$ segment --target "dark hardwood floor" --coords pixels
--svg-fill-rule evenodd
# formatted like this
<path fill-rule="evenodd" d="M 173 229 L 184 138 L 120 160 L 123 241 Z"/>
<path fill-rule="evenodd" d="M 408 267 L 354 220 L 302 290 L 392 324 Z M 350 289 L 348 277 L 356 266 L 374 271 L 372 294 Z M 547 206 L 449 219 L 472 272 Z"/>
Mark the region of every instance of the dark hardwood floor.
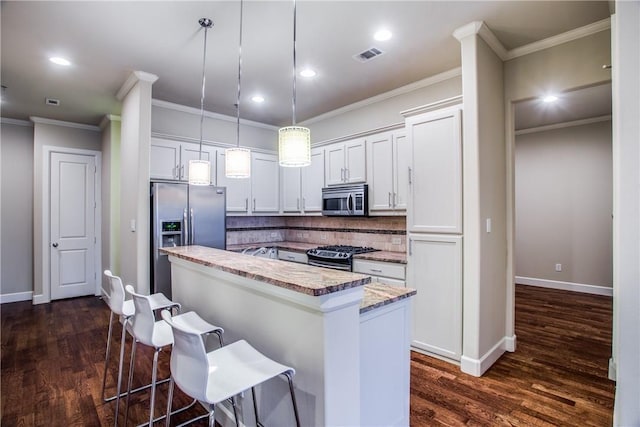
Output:
<path fill-rule="evenodd" d="M 447 425 L 582 426 L 609 426 L 612 422 L 614 384 L 606 378 L 611 348 L 612 298 L 523 286 L 516 286 L 516 329 L 518 348 L 515 353 L 507 353 L 480 379 L 461 373 L 457 366 L 417 353 L 412 353 L 411 372 L 411 426 Z M 100 394 L 109 311 L 104 302 L 93 296 L 34 306 L 28 301 L 1 305 L 1 426 L 108 426 L 114 423 L 114 403 L 102 403 Z M 151 352 L 139 345 L 136 369 L 135 385 L 150 378 Z M 143 422 L 148 416 L 148 393 L 141 393 L 131 402 L 130 424 Z M 117 359 L 113 356 L 107 383 L 108 390 L 113 394 Z M 166 385 L 160 385 L 157 414 L 163 413 L 166 407 Z M 161 356 L 161 377 L 168 373 L 169 353 L 163 352 Z M 202 413 L 201 409 L 193 409 L 176 418 L 177 423 L 192 415 Z M 189 399 L 177 392 L 176 404 L 185 404 Z M 114 338 L 115 352 L 119 346 Z"/>

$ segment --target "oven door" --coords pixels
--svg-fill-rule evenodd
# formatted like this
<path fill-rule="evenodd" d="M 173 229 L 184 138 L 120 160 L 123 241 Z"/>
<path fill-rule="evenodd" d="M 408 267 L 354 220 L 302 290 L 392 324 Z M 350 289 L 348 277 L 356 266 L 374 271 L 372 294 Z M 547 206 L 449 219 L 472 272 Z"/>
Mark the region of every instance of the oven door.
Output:
<path fill-rule="evenodd" d="M 346 271 L 352 271 L 352 267 L 351 262 L 346 263 L 338 261 L 333 261 L 318 259 L 313 259 L 309 257 L 308 260 L 308 265 L 320 267 L 329 268 Z"/>

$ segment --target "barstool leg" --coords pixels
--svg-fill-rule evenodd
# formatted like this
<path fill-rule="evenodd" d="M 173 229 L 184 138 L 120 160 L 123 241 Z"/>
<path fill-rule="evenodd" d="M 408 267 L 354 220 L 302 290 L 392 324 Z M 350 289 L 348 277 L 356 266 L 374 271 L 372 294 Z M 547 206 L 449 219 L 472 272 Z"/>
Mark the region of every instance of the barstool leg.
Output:
<path fill-rule="evenodd" d="M 117 389 L 116 396 L 116 404 L 114 422 L 114 426 L 117 427 L 119 411 L 119 405 L 121 390 L 122 377 L 124 356 L 125 347 L 126 331 L 129 318 L 125 317 L 123 321 L 122 328 L 121 340 L 120 357 L 118 375 Z"/>
<path fill-rule="evenodd" d="M 162 348 L 155 348 L 154 357 L 153 359 L 152 378 L 151 399 L 150 404 L 150 413 L 149 426 L 153 426 L 154 414 L 155 399 L 156 387 L 157 373 L 157 369 L 159 354 Z"/>
<path fill-rule="evenodd" d="M 238 413 L 237 409 L 236 396 L 233 396 L 231 399 L 234 415 L 236 426 L 236 427 L 240 427 Z"/>
<path fill-rule="evenodd" d="M 101 396 L 104 402 L 108 401 L 105 397 L 106 379 L 106 375 L 109 358 L 110 352 L 112 334 L 114 313 L 111 310 L 110 316 L 107 341 L 106 348 L 105 362 L 103 376 L 102 389 Z"/>
<path fill-rule="evenodd" d="M 172 403 L 174 388 L 174 382 L 172 377 L 170 377 L 169 390 L 168 396 L 167 411 L 165 427 L 170 427 L 170 419 L 171 415 Z"/>
<path fill-rule="evenodd" d="M 210 408 L 208 422 L 209 427 L 215 427 L 215 405 L 211 403 Z"/>
<path fill-rule="evenodd" d="M 251 390 L 252 392 L 252 396 L 254 411 L 256 426 L 261 426 L 260 422 L 259 421 L 257 403 L 255 389 L 255 387 L 252 387 Z"/>
<path fill-rule="evenodd" d="M 296 421 L 296 427 L 300 427 L 300 422 L 298 410 L 295 395 L 292 376 L 290 372 L 285 372 L 284 375 L 286 376 L 288 380 L 291 397 Z"/>
<path fill-rule="evenodd" d="M 134 336 L 132 346 L 130 359 L 130 363 L 128 379 L 128 386 L 127 390 L 130 391 L 131 389 L 133 377 L 135 360 L 136 349 L 137 345 L 137 341 Z M 128 422 L 128 416 L 130 401 L 130 397 L 131 393 L 128 392 L 126 402 L 125 423 L 125 427 Z"/>

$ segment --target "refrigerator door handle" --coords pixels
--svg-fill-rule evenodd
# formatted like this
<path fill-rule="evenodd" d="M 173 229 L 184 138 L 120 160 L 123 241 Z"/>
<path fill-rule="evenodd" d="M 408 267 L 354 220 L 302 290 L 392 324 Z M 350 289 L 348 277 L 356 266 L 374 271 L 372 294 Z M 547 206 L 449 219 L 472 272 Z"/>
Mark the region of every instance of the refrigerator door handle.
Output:
<path fill-rule="evenodd" d="M 187 216 L 187 211 L 186 207 L 183 211 L 183 220 L 182 235 L 182 239 L 183 245 L 188 245 L 189 243 L 188 239 L 189 233 L 188 234 L 189 222 Z"/>
<path fill-rule="evenodd" d="M 194 212 L 192 207 L 190 210 L 190 229 L 191 235 L 189 240 L 189 244 L 191 245 L 195 243 L 195 235 L 194 216 Z"/>

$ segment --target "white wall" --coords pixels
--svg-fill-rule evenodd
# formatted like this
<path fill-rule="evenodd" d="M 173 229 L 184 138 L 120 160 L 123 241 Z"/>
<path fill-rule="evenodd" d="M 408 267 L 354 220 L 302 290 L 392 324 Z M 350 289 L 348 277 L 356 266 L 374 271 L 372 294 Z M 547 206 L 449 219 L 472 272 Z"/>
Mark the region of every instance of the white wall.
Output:
<path fill-rule="evenodd" d="M 515 246 L 516 276 L 547 281 L 558 281 L 597 286 L 612 287 L 612 175 L 611 120 L 601 122 L 523 134 L 516 136 L 515 162 L 516 242 Z M 562 264 L 562 272 L 555 272 L 555 263 Z"/>
<path fill-rule="evenodd" d="M 10 302 L 14 300 L 30 300 L 33 289 L 33 148 L 33 127 L 31 122 L 3 121 L 1 127 L 1 154 L 0 158 L 1 164 L 0 192 L 1 202 L 0 225 L 1 233 L 0 296 L 3 302 Z"/>
<path fill-rule="evenodd" d="M 109 269 L 116 275 L 120 275 L 120 261 L 119 257 L 120 239 L 120 133 L 121 125 L 119 116 L 107 116 L 101 125 L 103 131 L 102 138 L 102 261 L 103 269 Z M 106 278 L 102 274 L 102 287 L 106 288 Z"/>

